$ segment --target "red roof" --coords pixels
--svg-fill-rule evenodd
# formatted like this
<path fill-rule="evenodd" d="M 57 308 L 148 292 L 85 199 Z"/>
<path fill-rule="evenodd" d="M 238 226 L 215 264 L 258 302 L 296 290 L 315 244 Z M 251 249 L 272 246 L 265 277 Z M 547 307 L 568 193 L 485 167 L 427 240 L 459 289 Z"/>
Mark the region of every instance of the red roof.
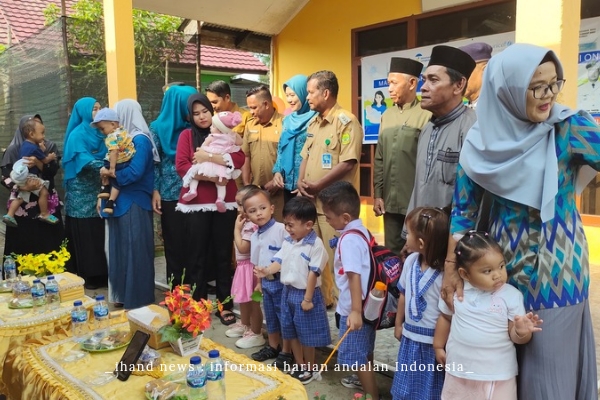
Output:
<path fill-rule="evenodd" d="M 209 69 L 256 72 L 259 73 L 264 73 L 268 72 L 268 67 L 264 64 L 252 53 L 245 51 L 201 45 L 201 49 L 200 58 L 202 67 Z M 184 64 L 195 64 L 196 56 L 196 45 L 193 43 L 188 43 L 185 48 L 183 55 L 180 62 Z"/>
<path fill-rule="evenodd" d="M 52 2 L 60 8 L 62 0 L 0 0 L 0 44 L 9 45 L 8 34 L 10 25 L 12 36 L 12 43 L 16 44 L 35 34 L 44 28 L 45 19 L 42 11 Z M 250 52 L 201 45 L 201 66 L 208 69 L 229 70 L 239 72 L 267 73 L 269 68 Z M 195 64 L 196 54 L 195 44 L 189 42 L 180 61 L 183 64 Z M 71 12 L 71 6 L 78 0 L 66 0 L 67 14 Z"/>

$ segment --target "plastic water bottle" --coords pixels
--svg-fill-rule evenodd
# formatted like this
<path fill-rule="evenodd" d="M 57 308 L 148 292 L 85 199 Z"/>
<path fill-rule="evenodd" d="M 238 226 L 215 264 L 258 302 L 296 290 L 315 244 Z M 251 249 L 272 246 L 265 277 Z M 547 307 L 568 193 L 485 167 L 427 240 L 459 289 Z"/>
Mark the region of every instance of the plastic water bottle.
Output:
<path fill-rule="evenodd" d="M 369 294 L 364 306 L 363 312 L 364 316 L 367 321 L 374 321 L 379 318 L 382 308 L 384 299 L 385 291 L 387 287 L 384 283 L 379 281 L 375 283 L 374 287 Z"/>
<path fill-rule="evenodd" d="M 109 325 L 109 311 L 108 306 L 105 300 L 105 295 L 96 295 L 96 302 L 93 308 L 95 324 L 97 329 L 107 329 Z"/>
<path fill-rule="evenodd" d="M 73 303 L 74 307 L 71 312 L 72 332 L 74 337 L 76 341 L 82 340 L 82 337 L 85 332 L 88 319 L 88 312 L 82 304 L 82 300 L 78 300 Z"/>
<path fill-rule="evenodd" d="M 16 264 L 14 260 L 11 256 L 6 256 L 3 265 L 5 275 L 5 279 L 8 280 L 11 285 L 13 284 L 15 280 L 17 275 L 16 272 Z"/>
<path fill-rule="evenodd" d="M 47 279 L 46 288 L 45 286 L 46 294 L 46 302 L 50 310 L 57 310 L 60 306 L 60 301 L 59 286 L 54 277 L 54 276 L 50 275 Z"/>
<path fill-rule="evenodd" d="M 46 292 L 45 288 L 40 279 L 36 279 L 33 281 L 33 285 L 31 289 L 31 292 L 33 304 L 33 309 L 34 313 L 45 313 L 46 297 Z"/>
<path fill-rule="evenodd" d="M 208 352 L 209 359 L 206 364 L 207 383 L 206 383 L 208 398 L 210 400 L 226 400 L 226 395 L 224 377 L 225 369 L 225 365 L 223 361 L 220 357 L 220 354 L 218 350 L 212 350 Z"/>
<path fill-rule="evenodd" d="M 186 376 L 187 384 L 189 391 L 188 400 L 207 400 L 206 383 L 206 373 L 202 364 L 200 356 L 194 356 L 190 358 L 190 365 Z"/>

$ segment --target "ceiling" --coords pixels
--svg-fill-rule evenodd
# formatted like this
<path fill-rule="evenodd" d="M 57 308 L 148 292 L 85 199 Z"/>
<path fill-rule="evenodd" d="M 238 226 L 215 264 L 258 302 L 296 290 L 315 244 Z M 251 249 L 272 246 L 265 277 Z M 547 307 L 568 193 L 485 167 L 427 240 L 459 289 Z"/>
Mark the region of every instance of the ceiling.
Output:
<path fill-rule="evenodd" d="M 208 24 L 231 28 L 242 31 L 248 31 L 270 36 L 277 35 L 310 0 L 186 0 L 133 0 L 133 7 L 136 8 L 180 17 L 191 20 L 203 21 Z"/>

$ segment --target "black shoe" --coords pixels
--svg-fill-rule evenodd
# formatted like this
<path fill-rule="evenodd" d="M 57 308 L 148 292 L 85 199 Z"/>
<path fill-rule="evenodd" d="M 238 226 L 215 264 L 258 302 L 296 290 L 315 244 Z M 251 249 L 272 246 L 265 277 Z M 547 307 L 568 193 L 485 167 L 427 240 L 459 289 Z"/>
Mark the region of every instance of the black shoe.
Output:
<path fill-rule="evenodd" d="M 318 372 L 314 372 L 301 368 L 292 372 L 290 375 L 294 378 L 298 379 L 303 385 L 306 385 L 314 380 L 318 378 L 319 374 Z"/>
<path fill-rule="evenodd" d="M 107 201 L 106 201 L 105 205 L 102 211 L 107 214 L 113 215 L 115 204 L 113 200 L 109 200 Z"/>
<path fill-rule="evenodd" d="M 108 199 L 110 196 L 111 186 L 109 185 L 103 185 L 102 187 L 101 185 L 101 190 L 97 197 L 103 199 Z"/>
<path fill-rule="evenodd" d="M 293 355 L 292 353 L 288 353 L 281 351 L 277 356 L 275 360 L 272 364 L 274 366 L 284 373 L 288 373 L 291 369 L 294 364 Z"/>
<path fill-rule="evenodd" d="M 251 354 L 251 358 L 256 361 L 267 361 L 265 360 L 276 358 L 279 354 L 279 350 L 275 349 L 269 345 L 267 345 L 264 347 L 259 351 L 255 353 Z"/>

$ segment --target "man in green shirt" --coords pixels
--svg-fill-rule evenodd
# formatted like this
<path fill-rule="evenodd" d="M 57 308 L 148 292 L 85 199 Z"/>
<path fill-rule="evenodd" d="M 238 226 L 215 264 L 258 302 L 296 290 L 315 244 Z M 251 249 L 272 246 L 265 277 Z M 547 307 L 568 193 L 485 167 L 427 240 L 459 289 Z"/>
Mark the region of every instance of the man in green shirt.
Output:
<path fill-rule="evenodd" d="M 417 86 L 423 66 L 420 62 L 408 58 L 392 57 L 388 79 L 390 97 L 394 103 L 394 107 L 388 108 L 382 115 L 374 162 L 374 204 L 373 209 L 376 216 L 383 216 L 384 224 L 385 246 L 399 255 L 406 241 L 401 236 L 408 205 L 414 185 L 417 144 L 421 130 L 431 117 L 431 112 L 421 109 L 420 102 L 416 95 Z"/>

